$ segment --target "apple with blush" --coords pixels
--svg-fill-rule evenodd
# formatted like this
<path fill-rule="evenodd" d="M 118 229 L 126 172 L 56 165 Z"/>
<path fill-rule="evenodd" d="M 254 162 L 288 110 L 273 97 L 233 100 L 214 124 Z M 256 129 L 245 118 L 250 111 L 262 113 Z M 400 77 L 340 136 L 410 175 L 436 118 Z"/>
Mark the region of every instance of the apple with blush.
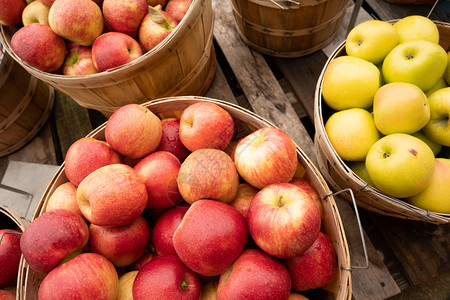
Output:
<path fill-rule="evenodd" d="M 139 28 L 138 36 L 141 44 L 145 51 L 149 51 L 156 47 L 159 44 L 174 30 L 178 23 L 166 12 L 161 10 L 160 6 L 156 8 L 149 6 L 149 12 L 145 15 Z"/>
<path fill-rule="evenodd" d="M 39 287 L 38 294 L 38 299 L 96 299 L 115 300 L 118 292 L 118 274 L 112 263 L 104 257 L 95 253 L 82 253 L 71 260 L 53 269 L 42 281 Z"/>
<path fill-rule="evenodd" d="M 148 6 L 146 0 L 124 0 L 120 1 L 112 0 L 104 0 L 102 4 L 102 9 L 103 15 L 107 22 L 111 27 L 113 31 L 123 33 L 132 36 L 136 36 L 139 28 L 144 17 L 148 12 Z"/>
<path fill-rule="evenodd" d="M 176 22 L 181 22 L 181 21 L 186 14 L 189 8 L 192 3 L 192 0 L 169 0 L 166 5 L 165 10 L 165 11 L 171 15 L 172 15 Z"/>
<path fill-rule="evenodd" d="M 233 264 L 224 271 L 220 276 L 217 292 L 217 300 L 232 299 L 288 299 L 291 289 L 291 280 L 288 271 L 281 261 L 258 249 L 245 249 L 233 263 Z"/>
<path fill-rule="evenodd" d="M 84 218 L 84 217 L 79 208 L 78 205 L 76 196 L 77 188 L 73 183 L 69 182 L 65 182 L 57 187 L 48 199 L 45 208 L 45 212 L 54 209 L 64 209 L 69 210 L 79 215 Z"/>
<path fill-rule="evenodd" d="M 0 0 L 0 25 L 6 26 L 10 26 L 18 24 L 22 21 L 22 15 L 23 11 L 27 5 L 27 2 L 24 0 Z"/>
<path fill-rule="evenodd" d="M 8 290 L 4 290 L 0 289 L 0 299 L 5 300 L 16 300 L 16 293 L 13 292 Z"/>
<path fill-rule="evenodd" d="M 147 208 L 152 209 L 170 208 L 180 202 L 181 198 L 177 183 L 177 179 L 181 164 L 177 158 L 172 153 L 165 151 L 157 151 L 150 154 L 137 163 L 134 169 L 144 182 L 148 193 L 148 201 Z"/>
<path fill-rule="evenodd" d="M 135 278 L 132 291 L 134 300 L 149 299 L 199 299 L 201 292 L 201 282 L 199 276 L 185 265 L 176 255 L 157 256 L 141 268 Z"/>
<path fill-rule="evenodd" d="M 258 192 L 253 199 L 248 210 L 247 221 L 250 234 L 257 245 L 265 252 L 277 258 L 291 258 L 302 254 L 311 246 L 316 239 L 321 227 L 321 217 L 319 209 L 309 194 L 299 187 L 290 183 L 277 183 L 269 185 Z"/>
<path fill-rule="evenodd" d="M 85 137 L 79 139 L 72 144 L 67 151 L 65 158 L 65 176 L 77 187 L 85 177 L 101 167 L 111 164 L 123 163 L 123 158 L 104 141 L 101 141 L 91 137 Z"/>
<path fill-rule="evenodd" d="M 323 216 L 323 205 L 318 193 L 311 184 L 312 183 L 308 182 L 305 178 L 298 177 L 294 177 L 289 183 L 296 185 L 302 189 L 309 194 L 316 204 L 319 210 L 321 216 Z"/>
<path fill-rule="evenodd" d="M 173 237 L 174 233 L 178 227 L 182 220 L 185 214 L 189 208 L 189 205 L 179 205 L 181 206 L 176 206 L 169 209 L 161 215 L 155 223 L 152 230 L 151 234 L 151 238 L 152 244 L 155 250 L 160 256 L 167 255 L 177 255 L 173 243 Z"/>
<path fill-rule="evenodd" d="M 191 153 L 183 144 L 179 136 L 180 122 L 180 118 L 165 118 L 161 120 L 162 130 L 162 135 L 160 143 L 155 151 L 167 151 L 173 154 L 177 157 L 180 162 L 183 162 L 187 156 Z"/>
<path fill-rule="evenodd" d="M 80 254 L 88 243 L 89 237 L 89 229 L 85 221 L 77 214 L 71 211 L 64 209 L 54 209 L 44 213 L 32 221 L 29 226 L 25 229 L 20 241 L 20 248 L 25 259 L 32 269 L 40 273 L 48 273 L 60 264 L 65 262 Z"/>
<path fill-rule="evenodd" d="M 130 166 L 123 164 L 112 164 L 100 168 L 94 171 L 85 178 L 78 187 L 77 192 L 77 198 L 78 204 L 82 213 L 89 222 L 96 225 L 110 227 L 126 225 L 137 219 L 143 212 L 147 206 L 148 198 L 146 188 L 144 183 L 134 170 Z"/>
<path fill-rule="evenodd" d="M 55 1 L 56 0 L 39 0 L 37 1 L 42 2 L 42 5 L 43 3 L 46 7 L 50 8 Z M 31 1 L 35 1 L 37 0 L 33 0 Z"/>
<path fill-rule="evenodd" d="M 244 218 L 236 209 L 225 203 L 213 200 L 205 199 L 194 202 L 188 209 L 173 236 L 173 245 L 178 256 L 190 269 L 199 274 L 206 276 L 214 276 L 223 273 L 228 266 L 237 258 L 244 248 L 246 244 L 248 237 L 247 225 Z"/>
<path fill-rule="evenodd" d="M 0 289 L 16 283 L 18 273 L 21 254 L 20 244 L 21 236 L 22 232 L 18 230 L 14 229 L 0 229 Z"/>
<path fill-rule="evenodd" d="M 232 202 L 230 202 L 230 205 L 238 210 L 242 215 L 246 220 L 247 218 L 248 209 L 253 198 L 257 193 L 259 190 L 255 188 L 249 184 L 245 183 L 240 183 L 238 187 L 238 191 L 236 196 Z"/>
<path fill-rule="evenodd" d="M 109 119 L 105 127 L 105 136 L 106 140 L 113 149 L 124 156 L 134 159 L 143 158 L 156 150 L 160 142 L 162 134 L 162 129 L 161 120 L 152 112 L 144 106 L 136 104 L 128 104 L 123 106 L 113 113 Z"/>
<path fill-rule="evenodd" d="M 11 39 L 11 48 L 16 55 L 26 63 L 35 68 L 45 72 L 53 72 L 60 68 L 64 62 L 66 54 L 66 45 L 64 39 L 58 35 L 47 25 L 36 23 L 31 24 L 23 27 L 14 33 Z"/>
<path fill-rule="evenodd" d="M 150 251 L 149 247 L 147 247 L 147 248 L 144 252 L 144 253 L 137 261 L 130 265 L 130 268 L 133 270 L 139 270 L 147 263 L 157 256 L 156 254 Z"/>
<path fill-rule="evenodd" d="M 49 9 L 48 7 L 44 5 L 41 1 L 32 1 L 32 2 L 28 4 L 25 8 L 22 13 L 22 22 L 24 26 L 26 26 L 33 23 L 39 23 L 45 25 L 49 25 L 48 19 Z"/>
<path fill-rule="evenodd" d="M 133 288 L 134 281 L 138 272 L 137 270 L 127 272 L 119 277 L 118 288 L 118 292 L 116 300 L 133 300 L 132 288 Z"/>
<path fill-rule="evenodd" d="M 293 290 L 299 292 L 311 289 L 321 288 L 325 287 L 331 283 L 337 274 L 337 256 L 333 245 L 330 239 L 325 233 L 320 232 L 317 238 L 308 250 L 301 255 L 283 261 L 290 275 Z"/>
<path fill-rule="evenodd" d="M 99 73 L 95 66 L 92 59 L 92 50 L 90 46 L 82 46 L 74 42 L 68 42 L 68 53 L 65 59 L 63 66 L 63 75 L 87 75 Z"/>

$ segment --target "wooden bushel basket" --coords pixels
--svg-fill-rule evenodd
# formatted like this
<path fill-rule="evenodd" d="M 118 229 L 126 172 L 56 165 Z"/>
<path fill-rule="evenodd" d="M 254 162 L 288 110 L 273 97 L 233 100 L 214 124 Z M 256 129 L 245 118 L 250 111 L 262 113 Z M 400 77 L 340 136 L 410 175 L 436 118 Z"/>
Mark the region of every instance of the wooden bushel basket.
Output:
<path fill-rule="evenodd" d="M 311 0 L 300 1 L 294 0 L 230 0 L 237 27 L 239 34 L 246 44 L 260 52 L 272 56 L 290 58 L 304 56 L 319 50 L 332 41 L 341 25 L 346 9 L 350 2 L 346 0 L 325 0 L 321 1 Z"/>
<path fill-rule="evenodd" d="M 315 145 L 319 169 L 330 185 L 336 190 L 341 190 L 346 188 L 350 188 L 354 191 L 357 205 L 365 209 L 381 214 L 404 219 L 417 220 L 438 224 L 447 224 L 450 220 L 450 214 L 439 213 L 425 210 L 417 207 L 397 198 L 387 196 L 377 189 L 369 185 L 351 170 L 346 164 L 338 155 L 332 146 L 329 140 L 324 127 L 326 121 L 323 117 L 331 113 L 329 111 L 325 115 L 324 109 L 330 110 L 323 101 L 322 94 L 323 75 L 329 63 L 335 58 L 339 56 L 345 55 L 345 40 L 335 50 L 329 58 L 323 69 L 316 86 L 314 108 L 314 120 L 316 132 L 315 141 Z M 446 51 L 450 51 L 450 23 L 435 22 L 439 30 L 440 36 L 440 43 Z M 390 21 L 391 24 L 397 21 Z M 351 201 L 347 196 L 346 200 Z"/>
<path fill-rule="evenodd" d="M 215 53 L 213 45 L 213 31 L 214 17 L 211 0 L 193 0 L 192 4 L 182 20 L 166 39 L 153 49 L 135 60 L 125 65 L 96 74 L 81 76 L 69 76 L 44 72 L 32 67 L 24 62 L 14 54 L 10 46 L 10 40 L 17 28 L 2 26 L 0 38 L 6 49 L 14 59 L 20 63 L 25 69 L 38 78 L 71 97 L 81 106 L 99 111 L 108 117 L 121 106 L 131 103 L 143 103 L 149 100 L 164 97 L 182 95 L 202 95 L 206 93 L 214 77 L 216 65 Z"/>
<path fill-rule="evenodd" d="M 5 156 L 21 148 L 35 136 L 46 123 L 52 111 L 54 102 L 54 90 L 46 84 L 30 74 L 25 69 L 12 59 L 10 55 L 2 52 L 2 44 L 0 44 L 0 157 Z"/>
<path fill-rule="evenodd" d="M 13 211 L 7 207 L 3 205 L 0 205 L 0 224 L 5 227 L 4 228 L 0 227 L 0 229 L 14 229 L 18 228 L 22 231 L 24 231 L 27 226 L 29 225 L 30 221 L 26 219 L 26 218 Z"/>
<path fill-rule="evenodd" d="M 320 290 L 321 298 L 328 299 L 351 299 L 351 279 L 350 262 L 348 246 L 342 222 L 335 202 L 325 181 L 310 160 L 297 145 L 297 154 L 299 162 L 304 169 L 304 178 L 309 181 L 319 194 L 322 199 L 324 213 L 321 230 L 329 236 L 333 243 L 338 257 L 338 269 L 336 279 L 327 287 Z M 233 104 L 223 101 L 203 97 L 188 96 L 184 97 L 171 97 L 154 100 L 143 104 L 162 118 L 178 116 L 182 110 L 194 103 L 201 102 L 210 102 L 219 105 L 230 113 L 235 121 L 235 141 L 255 130 L 264 127 L 274 127 L 274 125 L 253 113 Z M 32 270 L 22 256 L 19 274 L 18 299 L 37 299 L 38 288 L 45 275 L 39 274 Z M 33 217 L 33 221 L 44 212 L 49 198 L 58 186 L 67 181 L 64 171 L 64 162 L 48 186 L 42 197 Z M 103 140 L 106 123 L 87 135 L 97 139 Z"/>

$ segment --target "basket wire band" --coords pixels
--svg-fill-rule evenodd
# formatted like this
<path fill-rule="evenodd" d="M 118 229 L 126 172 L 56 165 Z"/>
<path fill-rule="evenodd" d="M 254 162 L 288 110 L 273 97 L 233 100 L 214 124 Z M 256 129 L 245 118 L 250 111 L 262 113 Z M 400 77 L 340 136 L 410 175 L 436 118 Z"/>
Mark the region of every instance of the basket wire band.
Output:
<path fill-rule="evenodd" d="M 8 234 L 21 235 L 22 235 L 22 232 L 4 232 L 0 234 L 0 245 L 2 241 L 4 235 Z"/>
<path fill-rule="evenodd" d="M 427 18 L 431 18 L 430 17 L 434 9 L 439 1 L 440 0 L 436 0 L 429 12 L 427 16 Z"/>
<path fill-rule="evenodd" d="M 347 267 L 341 266 L 341 269 L 351 271 L 354 269 L 368 269 L 369 267 L 369 261 L 366 244 L 360 219 L 356 202 L 352 189 L 348 188 L 347 188 L 340 191 L 334 192 L 330 192 L 325 195 L 324 198 L 331 196 L 337 195 L 343 192 L 349 192 L 351 196 L 353 204 L 354 207 L 358 225 L 363 248 L 365 260 L 365 265 L 363 266 L 353 266 Z"/>

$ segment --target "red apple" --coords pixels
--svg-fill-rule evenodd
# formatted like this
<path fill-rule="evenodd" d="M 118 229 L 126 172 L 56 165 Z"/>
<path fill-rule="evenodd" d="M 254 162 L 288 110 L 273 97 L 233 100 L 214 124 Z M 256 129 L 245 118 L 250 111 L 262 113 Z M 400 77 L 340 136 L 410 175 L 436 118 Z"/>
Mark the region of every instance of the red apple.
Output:
<path fill-rule="evenodd" d="M 5 287 L 16 283 L 18 273 L 21 254 L 20 243 L 21 235 L 21 231 L 17 230 L 9 229 L 0 229 L 0 289 Z"/>
<path fill-rule="evenodd" d="M 291 258 L 302 254 L 311 246 L 316 239 L 321 227 L 321 218 L 319 210 L 310 195 L 294 184 L 286 183 L 270 184 L 258 192 L 253 199 L 248 210 L 247 221 L 249 230 L 252 237 L 255 242 L 262 250 L 271 255 L 280 258 Z"/>
<path fill-rule="evenodd" d="M 202 287 L 202 293 L 200 299 L 201 300 L 217 300 L 217 293 L 218 285 L 218 281 L 211 281 L 204 283 Z"/>
<path fill-rule="evenodd" d="M 177 254 L 174 247 L 173 242 L 173 237 L 174 233 L 178 227 L 182 220 L 189 207 L 188 205 L 179 205 L 181 206 L 176 206 L 168 210 L 157 219 L 159 220 L 156 221 L 151 234 L 151 240 L 156 252 L 161 256 L 170 254 L 175 255 Z"/>
<path fill-rule="evenodd" d="M 193 152 L 189 155 L 181 165 L 177 179 L 179 190 L 184 200 L 191 204 L 200 199 L 208 198 L 227 203 L 231 202 L 235 197 L 237 193 L 239 184 L 239 177 L 233 162 L 229 156 L 223 151 L 215 149 L 201 149 Z"/>
<path fill-rule="evenodd" d="M 183 144 L 179 136 L 180 118 L 166 118 L 161 120 L 162 130 L 162 135 L 160 143 L 156 150 L 159 151 L 167 151 L 173 154 L 178 158 L 180 162 L 183 162 L 187 156 L 191 153 Z"/>
<path fill-rule="evenodd" d="M 123 163 L 123 158 L 105 142 L 89 137 L 85 137 L 79 139 L 70 146 L 66 154 L 65 161 L 65 173 L 67 177 L 74 185 L 78 186 L 85 177 L 101 167 L 112 164 Z"/>
<path fill-rule="evenodd" d="M 296 146 L 287 134 L 279 129 L 271 127 L 265 127 L 254 132 L 241 139 L 236 146 L 234 153 L 234 160 L 236 168 L 241 176 L 246 182 L 259 189 L 273 183 L 289 182 L 293 177 L 297 168 L 297 161 Z"/>
<path fill-rule="evenodd" d="M 124 274 L 119 277 L 118 290 L 118 294 L 116 300 L 133 300 L 132 290 L 135 278 L 138 272 L 137 270 L 133 270 L 135 271 L 130 271 Z"/>
<path fill-rule="evenodd" d="M 38 298 L 43 300 L 50 299 L 63 299 L 67 300 L 84 299 L 115 300 L 118 292 L 118 277 L 117 272 L 112 263 L 108 261 L 105 257 L 95 253 L 82 253 L 68 262 L 61 265 L 51 271 L 44 279 L 39 287 Z"/>
<path fill-rule="evenodd" d="M 232 117 L 227 111 L 216 104 L 207 102 L 198 102 L 187 107 L 182 113 L 180 119 L 180 138 L 182 142 L 191 152 L 199 149 L 212 148 L 222 150 L 229 144 L 234 132 L 234 122 Z"/>
<path fill-rule="evenodd" d="M 257 193 L 259 190 L 250 185 L 246 183 L 241 183 L 238 187 L 238 191 L 236 196 L 232 202 L 230 202 L 230 205 L 235 208 L 242 214 L 245 219 L 247 219 L 247 217 L 248 209 L 253 198 Z"/>
<path fill-rule="evenodd" d="M 92 45 L 92 55 L 94 64 L 100 73 L 101 72 L 124 65 L 142 56 L 142 50 L 138 42 L 130 36 L 126 34 L 112 31 L 110 32 L 104 33 L 97 38 Z"/>
<path fill-rule="evenodd" d="M 76 196 L 77 188 L 74 184 L 70 182 L 66 182 L 58 186 L 51 195 L 48 199 L 45 208 L 45 212 L 54 209 L 64 209 L 69 210 L 79 215 L 84 218 L 84 217 L 79 208 L 78 205 Z"/>
<path fill-rule="evenodd" d="M 192 0 L 169 0 L 166 5 L 165 10 L 174 17 L 174 18 L 179 24 L 183 18 L 186 14 L 192 2 Z"/>
<path fill-rule="evenodd" d="M 113 0 L 104 0 L 102 5 L 102 9 L 104 17 L 108 23 L 111 27 L 113 31 L 123 33 L 132 36 L 136 36 L 141 23 L 144 17 L 148 12 L 148 6 L 145 0 L 123 0 L 119 1 Z"/>
<path fill-rule="evenodd" d="M 258 249 L 245 249 L 235 261 L 225 272 L 221 274 L 217 291 L 217 299 L 265 299 L 269 300 L 276 299 L 287 299 L 290 293 L 291 287 L 291 280 L 288 272 L 285 266 L 278 260 Z"/>
<path fill-rule="evenodd" d="M 150 154 L 141 160 L 134 168 L 137 173 L 145 183 L 148 195 L 148 201 L 147 208 L 153 209 L 168 208 L 173 206 L 180 202 L 181 198 L 177 183 L 177 178 L 181 165 L 178 159 L 172 154 L 166 151 L 158 151 Z"/>
<path fill-rule="evenodd" d="M 95 66 L 92 59 L 92 51 L 90 46 L 82 46 L 74 42 L 68 42 L 68 53 L 66 57 L 64 62 L 63 73 L 65 75 L 88 75 L 98 73 L 98 71 Z"/>
<path fill-rule="evenodd" d="M 102 255 L 109 259 L 116 267 L 122 267 L 127 266 L 137 261 L 143 254 L 148 244 L 150 237 L 150 229 L 144 217 L 139 216 L 136 220 L 127 225 L 112 227 L 106 227 L 90 224 L 89 230 L 90 230 L 89 248 L 91 251 Z"/>
<path fill-rule="evenodd" d="M 15 25 L 20 23 L 22 19 L 22 15 L 23 11 L 27 5 L 27 4 L 26 0 L 0 0 L 0 24 L 6 26 L 10 26 Z"/>
<path fill-rule="evenodd" d="M 149 249 L 147 248 L 143 255 L 135 262 L 129 267 L 133 270 L 139 270 L 147 263 L 157 256 L 155 253 L 149 251 Z"/>
<path fill-rule="evenodd" d="M 157 9 L 152 7 L 149 7 L 150 12 L 145 15 L 139 28 L 139 40 L 145 51 L 149 51 L 155 47 L 159 44 L 174 30 L 178 23 L 166 12 Z"/>
<path fill-rule="evenodd" d="M 173 236 L 173 243 L 176 251 L 181 260 L 192 270 L 202 275 L 209 276 L 213 276 L 221 274 L 239 255 L 247 242 L 248 236 L 247 228 L 245 220 L 237 210 L 229 205 L 221 202 L 206 199 L 194 202 L 187 211 Z"/>
<path fill-rule="evenodd" d="M 81 45 L 86 46 L 92 45 L 95 39 L 103 33 L 103 15 L 99 6 L 91 0 L 55 0 L 51 6 L 48 17 L 50 26 L 56 34 L 63 37 L 69 41 L 73 41 Z"/>
<path fill-rule="evenodd" d="M 89 236 L 89 230 L 85 221 L 78 215 L 69 210 L 61 209 L 53 209 L 41 215 L 31 222 L 29 226 L 25 229 L 20 242 L 20 247 L 25 259 L 32 269 L 41 273 L 47 273 L 62 263 L 81 253 L 83 249 L 88 242 Z"/>
<path fill-rule="evenodd" d="M 156 150 L 161 140 L 162 132 L 161 120 L 152 112 L 144 106 L 136 104 L 129 104 L 120 108 L 112 114 L 107 123 L 105 129 L 105 133 L 106 141 L 118 152 L 127 157 L 135 159 L 144 157 Z"/>
<path fill-rule="evenodd" d="M 63 64 L 66 53 L 66 45 L 63 38 L 54 33 L 52 29 L 49 26 L 37 23 L 33 23 L 29 25 L 21 28 L 11 37 L 11 48 L 18 57 L 31 66 L 45 72 L 52 72 L 57 70 Z"/>
<path fill-rule="evenodd" d="M 311 289 L 321 288 L 326 286 L 332 282 L 337 271 L 337 256 L 332 243 L 328 236 L 324 233 L 320 232 L 317 238 L 312 245 L 306 252 L 299 256 L 285 260 L 283 260 L 289 272 L 292 282 L 292 289 L 299 292 Z"/>
<path fill-rule="evenodd" d="M 122 164 L 113 164 L 99 168 L 87 176 L 79 185 L 77 191 L 77 200 L 81 211 L 87 220 L 91 223 L 100 226 L 112 227 L 125 225 L 130 223 L 137 219 L 145 209 L 148 201 L 146 188 L 144 183 L 136 173 L 130 166 Z"/>
<path fill-rule="evenodd" d="M 133 300 L 150 299 L 199 299 L 201 292 L 201 283 L 197 274 L 184 265 L 182 261 L 175 255 L 167 255 L 156 257 L 144 266 L 138 273 L 135 279 L 133 287 Z"/>
<path fill-rule="evenodd" d="M 7 290 L 0 290 L 0 299 L 3 300 L 16 300 L 16 294 L 14 292 Z"/>
<path fill-rule="evenodd" d="M 317 192 L 313 187 L 306 179 L 299 177 L 294 177 L 289 183 L 295 184 L 296 185 L 303 189 L 303 190 L 309 194 L 316 204 L 319 210 L 321 217 L 323 216 L 323 207 L 322 202 Z"/>
<path fill-rule="evenodd" d="M 46 7 L 50 8 L 55 1 L 56 0 L 38 0 L 38 1 L 43 3 Z M 35 1 L 37 0 L 33 0 L 31 1 Z"/>
<path fill-rule="evenodd" d="M 49 25 L 48 19 L 49 9 L 48 7 L 44 5 L 41 1 L 32 1 L 32 2 L 28 4 L 25 8 L 22 13 L 22 22 L 24 26 L 34 23 L 39 23 L 45 25 Z"/>

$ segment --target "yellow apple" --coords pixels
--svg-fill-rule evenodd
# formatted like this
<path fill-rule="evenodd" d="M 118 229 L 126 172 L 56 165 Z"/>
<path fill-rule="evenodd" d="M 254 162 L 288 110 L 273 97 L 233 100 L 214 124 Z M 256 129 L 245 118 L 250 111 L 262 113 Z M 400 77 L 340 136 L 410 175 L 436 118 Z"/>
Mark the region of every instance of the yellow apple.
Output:
<path fill-rule="evenodd" d="M 398 44 L 398 39 L 397 32 L 393 25 L 387 22 L 378 20 L 370 20 L 359 24 L 352 29 L 347 36 L 345 48 L 347 55 L 361 58 L 376 64 L 378 64 L 382 62 L 387 54 Z"/>
<path fill-rule="evenodd" d="M 412 134 L 413 136 L 418 138 L 425 142 L 431 149 L 433 152 L 435 156 L 441 151 L 442 147 L 442 145 L 433 141 L 421 130 Z"/>
<path fill-rule="evenodd" d="M 346 56 L 340 56 L 331 61 L 325 71 L 322 86 L 323 99 L 328 106 L 335 110 L 342 110 L 350 108 L 371 108 L 373 101 L 373 97 L 380 86 L 380 82 L 381 78 L 379 69 L 372 63 L 358 57 Z"/>
<path fill-rule="evenodd" d="M 376 188 L 389 196 L 402 198 L 412 196 L 422 191 L 429 183 L 434 170 L 435 160 L 434 154 L 428 145 L 419 139 L 407 134 L 399 133 L 395 133 L 386 136 L 377 141 L 370 149 L 366 158 L 366 168 L 368 173 Z"/>
<path fill-rule="evenodd" d="M 409 203 L 426 210 L 442 213 L 450 214 L 450 159 L 440 158 L 436 158 L 434 171 L 430 182 L 422 192 L 407 199 Z"/>
<path fill-rule="evenodd" d="M 396 29 L 400 43 L 416 40 L 424 40 L 432 42 L 437 44 L 439 41 L 439 32 L 437 27 L 435 23 L 429 19 L 423 16 L 417 15 L 412 15 L 403 18 L 394 24 L 394 28 Z"/>
<path fill-rule="evenodd" d="M 348 161 L 363 161 L 371 146 L 380 138 L 380 134 L 376 128 L 372 114 L 367 111 L 367 110 L 359 108 L 353 108 L 345 110 L 339 111 L 333 114 L 326 122 L 325 129 L 329 139 L 333 147 L 342 159 Z"/>
<path fill-rule="evenodd" d="M 444 74 L 444 78 L 449 86 L 450 84 L 450 51 L 448 51 L 447 54 L 447 66 L 446 70 Z"/>
<path fill-rule="evenodd" d="M 425 93 L 428 98 L 432 93 L 433 93 L 438 90 L 448 86 L 448 85 L 444 77 L 441 77 L 432 88 L 431 88 Z"/>
<path fill-rule="evenodd" d="M 350 169 L 364 181 L 370 185 L 371 186 L 375 186 L 371 179 L 370 178 L 367 172 L 366 166 L 365 165 L 365 161 L 356 161 L 352 162 L 348 162 L 347 164 Z"/>
<path fill-rule="evenodd" d="M 430 109 L 427 97 L 421 89 L 415 85 L 409 83 L 397 82 L 393 82 L 382 86 L 376 93 L 374 97 L 373 108 L 373 112 L 375 124 L 378 130 L 385 135 L 393 133 L 406 133 L 410 134 L 419 130 L 425 126 L 430 119 Z"/>
<path fill-rule="evenodd" d="M 434 141 L 444 146 L 450 146 L 450 87 L 446 87 L 437 91 L 432 94 L 428 97 L 431 113 L 430 121 L 427 124 L 423 129 L 424 133 Z"/>
<path fill-rule="evenodd" d="M 388 54 L 383 62 L 382 69 L 382 74 L 386 83 L 397 82 L 408 82 L 416 85 L 425 92 L 432 88 L 443 75 L 447 66 L 447 54 L 443 47 L 438 44 L 432 42 L 421 40 L 416 40 L 402 43 L 398 45 Z"/>

